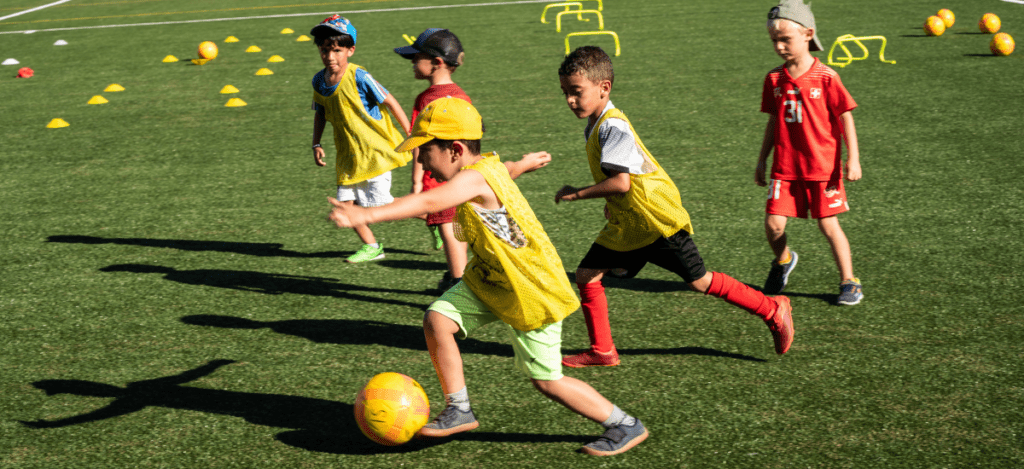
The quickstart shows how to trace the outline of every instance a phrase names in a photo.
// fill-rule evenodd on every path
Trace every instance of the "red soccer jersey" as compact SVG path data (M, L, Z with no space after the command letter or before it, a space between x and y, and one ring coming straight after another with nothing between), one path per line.
M412 111L411 122L415 121L421 111L431 102L440 98L450 97L459 98L471 103L473 102L466 94L456 83L444 84L431 86L418 95L414 102L414 106ZM424 171L423 183L423 187L425 191L441 185L441 183L432 178L430 171Z
M774 69L766 76L763 89L761 111L776 116L777 123L774 139L774 154L771 179L813 181L827 181L841 178L841 152L842 126L838 116L858 106L843 85L838 74L815 58L811 69L796 79L792 78L784 65Z

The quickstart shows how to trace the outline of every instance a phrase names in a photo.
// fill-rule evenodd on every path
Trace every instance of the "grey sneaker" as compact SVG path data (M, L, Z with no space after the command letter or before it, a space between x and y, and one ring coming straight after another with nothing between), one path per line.
M788 277L797 264L798 260L798 256L796 252L791 250L791 258L790 262L784 264L780 264L774 261L772 263L769 275L762 290L763 294L774 295L779 293L784 289L788 282Z
M609 456L622 453L630 449L646 439L650 435L639 419L635 419L634 425L629 426L625 425L621 425L606 430L599 439L584 446L581 451L587 454L597 456Z
M841 305L857 305L863 298L862 286L857 278L844 281L840 284L840 293L836 302Z
M435 438L446 437L455 434L475 429L479 427L479 423L475 417L471 409L466 412L460 411L457 407L449 405L432 421L424 426L417 432L417 436Z

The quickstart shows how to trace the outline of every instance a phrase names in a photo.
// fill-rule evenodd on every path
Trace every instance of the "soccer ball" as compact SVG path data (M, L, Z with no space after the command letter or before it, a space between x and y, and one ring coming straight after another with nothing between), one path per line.
M408 376L399 373L387 372L374 376L359 393L354 404L355 418L362 433L375 442L388 446L396 446L407 442L427 423L430 412L428 399L421 385Z
M928 36L941 36L944 32L946 28L945 24L943 20L937 16L929 16L922 27Z
M217 57L218 53L218 49L217 45L213 42L209 41L203 41L199 46L198 51L200 58L205 59L213 59Z
M981 32L986 33L994 33L998 32L1001 26L1001 22L998 16L992 13L986 13L979 21L978 25Z
M1012 37L1006 33L996 33L990 42L990 49L994 55L1005 56L1009 55L1014 51L1015 43Z
M953 26L955 22L955 16L951 10L947 9L942 9L938 11L937 16L942 19L946 28L949 28Z

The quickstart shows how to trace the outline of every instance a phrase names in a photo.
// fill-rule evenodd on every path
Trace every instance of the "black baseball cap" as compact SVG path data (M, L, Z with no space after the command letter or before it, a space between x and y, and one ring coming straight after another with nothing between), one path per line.
M447 29L437 28L430 28L421 33L412 45L397 48L393 50L406 59L412 59L416 53L425 53L434 57L441 57L447 65L458 66L463 64L465 55L460 40Z

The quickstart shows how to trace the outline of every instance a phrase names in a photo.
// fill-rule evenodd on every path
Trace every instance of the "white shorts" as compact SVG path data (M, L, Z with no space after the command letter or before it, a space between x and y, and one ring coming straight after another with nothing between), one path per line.
M390 193L391 185L391 172L389 171L370 179L354 184L337 186L337 198L340 202L355 201L356 205L363 207L375 207L390 204L394 199Z

